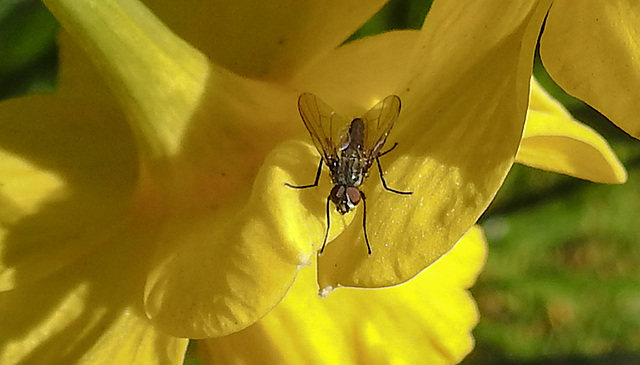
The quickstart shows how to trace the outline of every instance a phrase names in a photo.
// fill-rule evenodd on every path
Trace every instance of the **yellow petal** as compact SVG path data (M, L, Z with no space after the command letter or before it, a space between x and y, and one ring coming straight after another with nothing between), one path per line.
M106 363L117 364L172 364L179 365L183 364L183 359L189 339L171 337L152 325L146 318L134 310L126 309L114 318L109 327L103 328L104 332L96 342L94 348L83 355L78 364L102 364Z
M283 107L285 100L291 100L290 115L295 115L295 95L272 85L245 79L214 67L215 78L208 80L202 57L171 34L146 10L135 1L82 3L52 0L48 4L102 70L106 79L131 119L140 156L125 160L141 170L137 187L142 196L140 206L152 218L167 218L161 233L153 232L158 244L147 254L155 260L146 288L146 310L156 323L170 333L188 337L221 335L241 329L254 322L279 302L293 280L301 262L308 262L311 248L306 242L282 237L280 215L287 210L280 205L270 206L271 200L282 201L284 177L270 163L253 187L257 172L269 150L288 135ZM111 199L118 204L131 204L128 200L99 193L100 198ZM95 219L97 228L111 226L100 219Z
M606 1L592 0L578 1L563 0L555 1L550 11L541 40L540 52L545 67L556 82L570 94L584 101L599 111L621 128L636 138L640 138L640 104L637 99L640 94L640 22L640 2L625 0L612 0Z
M158 240L158 246L152 271L147 282L145 302L147 312L160 327L175 335L196 338L220 336L243 329L263 316L280 301L293 281L301 265L308 265L313 248L304 229L309 220L290 209L297 193L284 184L291 179L281 168L296 158L296 148L285 144L265 157L266 152L288 134L295 116L295 94L283 93L272 87L240 86L231 82L220 88L211 88L219 92L235 88L243 93L244 99L232 94L211 99L216 109L190 128L184 151L173 162L175 179L168 180L167 219Z
M153 219L153 212L132 227L142 228L143 241L135 239L122 228L130 221L138 173L138 157L134 138L116 102L93 67L79 50L63 36L61 40L61 65L59 87L55 95L37 95L2 102L0 109L0 168L3 172L2 189L2 229L0 286L4 291L0 296L0 363L120 363L143 364L154 363L177 364L182 362L186 341L168 336L151 325L141 307L144 282L153 241L148 239L157 227L157 218Z
M364 38L350 43L335 50L299 75L293 82L296 88L317 95L338 112L348 119L359 116L378 101L390 94L399 93L402 82L409 70L408 60L412 60L414 48L419 43L420 31L407 30L388 32L380 35ZM403 110L397 123L402 123L404 112ZM299 125L301 133L305 128L300 120Z
M149 241L144 238L146 234L142 231L129 230L95 251L43 280L0 294L0 364L26 363L55 364L181 364L188 340L168 336L152 326L141 309L141 297L144 275L148 262Z
M459 362L473 347L471 332L477 321L477 312L474 301L465 289L472 285L484 262L486 247L481 230L475 227L463 237L449 253L410 281L397 287L377 290L339 289L324 298L317 297L314 272L311 268L303 270L283 302L258 323L238 333L221 338L198 341L203 363L286 364L311 363L361 363L374 364L407 363L450 364Z
M62 38L60 44L64 55L61 60L60 85L56 95L36 95L5 101L0 104L0 168L3 172L1 191L3 196L2 209L3 220L0 262L0 291L29 283L59 269L104 242L121 223L129 208L130 200L137 179L138 159L134 139L113 97L104 91L104 84L95 71L72 45Z
M174 152L180 145L184 131L201 98L209 72L207 61L203 55L176 36L137 0L94 0L86 1L64 0L48 0L44 2L64 28L84 50L98 68L131 122L132 129L140 139L140 146L146 154L156 155Z
M349 286L374 287L393 285L408 280L449 250L483 212L501 185L515 156L524 124L530 71L537 35L549 2L505 5L496 3L494 9L484 4L473 9L461 9L457 2L440 1L433 4L420 35L411 32L389 33L348 44L335 53L340 60L333 60L329 54L326 60L307 70L311 76L301 76L297 83L308 79L310 89L349 118L361 114L388 93L396 93L402 100L402 111L386 144L400 143L395 150L381 159L387 185L395 189L414 192L408 197L383 190L375 166L362 189L367 199L367 231L374 255L368 258L362 225L363 205L359 207L351 225L335 240L330 243L319 261L319 282L322 287ZM318 201L313 210L321 213L324 205ZM502 15L498 24L494 15L498 12ZM313 238L318 243L323 239L320 235ZM377 51L385 56L375 57Z
M532 89L529 109L523 139L519 148L516 161L529 166L602 183L622 183L626 181L627 176L624 168L602 136L589 127L574 120L564 108L547 94L536 81L532 79Z
M181 2L161 0L145 2L181 36L203 52L215 62L236 73L253 78L260 78L273 80L290 78L312 61L338 46L385 4L384 0L363 1L355 0L309 1L285 0L275 1L233 1L221 0L201 2L187 5Z

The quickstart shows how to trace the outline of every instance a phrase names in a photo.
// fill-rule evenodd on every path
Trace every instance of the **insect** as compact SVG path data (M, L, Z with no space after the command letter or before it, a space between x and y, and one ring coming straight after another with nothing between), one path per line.
M326 201L327 226L320 254L322 254L326 245L330 226L330 202L334 203L339 214L345 214L356 207L362 201L364 210L363 221L364 236L369 256L372 253L367 234L366 223L366 196L359 188L368 175L368 170L376 161L382 185L385 190L399 194L408 195L413 193L389 188L385 182L379 158L392 151L397 146L397 142L387 151L381 152L390 131L400 112L401 104L400 98L395 95L388 96L374 106L361 117L354 119L349 123L318 97L310 93L302 93L298 100L298 108L302 119L321 157L313 184L297 186L285 183L289 187L297 189L313 188L318 185L323 163L329 167L333 187Z

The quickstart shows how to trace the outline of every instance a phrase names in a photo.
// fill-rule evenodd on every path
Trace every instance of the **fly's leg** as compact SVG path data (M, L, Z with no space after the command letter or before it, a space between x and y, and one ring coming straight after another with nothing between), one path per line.
M367 234L366 221L366 199L364 193L360 192L362 200L364 212L363 213L363 227L365 240L367 247L369 257L372 253Z
M412 192L396 190L388 187L385 180L383 176L383 171L380 163L379 158L380 157L392 151L397 145L397 143L395 143L390 149L380 154L376 157L376 161L378 168L381 181L383 186L385 190L395 193L405 195L410 195L413 193Z
M285 182L286 186L296 189L303 189L307 188L316 187L318 184L322 169L323 160L321 157L318 167L315 178L314 183L309 185L296 186ZM321 256L322 255L327 242L330 225L330 195L328 198L327 196L326 209L327 225L322 246L319 252Z
M379 154L378 153L378 157L381 157L387 154L393 150L398 145L397 141L393 146L386 151Z
M322 255L326 245L328 237L330 226L330 195L328 198L327 196L326 209L327 225L322 246L319 252L320 255Z
M318 184L322 168L323 159L321 157L320 161L315 178L315 180L313 184L307 185L298 186L292 185L286 182L285 183L286 186L296 189L303 189L307 188L316 187Z

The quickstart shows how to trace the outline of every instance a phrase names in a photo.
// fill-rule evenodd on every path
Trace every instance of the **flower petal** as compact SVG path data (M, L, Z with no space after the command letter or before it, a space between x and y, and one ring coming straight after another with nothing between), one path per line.
M281 239L278 227L262 194L270 183L273 170L265 169L259 188L245 209L257 171L269 149L291 133L268 121L281 119L283 100L291 100L291 116L295 113L293 96L264 83L253 82L214 67L215 80L207 78L208 66L202 63L202 57L172 35L135 1L73 2L52 0L48 4L98 65L104 69L106 78L131 118L131 128L136 135L141 156L131 161L140 164L138 191L152 196L140 198L152 219L167 212L165 228L149 254L155 261L147 285L146 309L156 322L171 333L192 337L218 335L243 328L265 314L275 303L279 302L296 275L300 261L308 261L311 247ZM279 196L284 189L281 175L277 181ZM213 277L212 282L206 283L202 277ZM279 270L271 270L270 263L276 264ZM207 102L201 102L200 96L207 96Z
M300 265L307 265L313 248L304 231L308 218L294 214L289 205L298 195L284 184L292 179L280 167L289 164L301 148L284 145L270 151L290 135L296 118L295 94L268 84L249 80L223 72L217 83L209 89L207 109L194 120L187 133L183 151L171 161L172 174L167 182L167 223L158 238L159 245L154 268L147 283L145 302L148 315L167 332L180 337L198 338L220 336L243 329L263 316L282 299L297 274Z
M445 364L457 363L474 347L471 332L477 321L477 311L473 300L465 289L472 285L484 262L486 247L481 230L475 227L458 242L450 252L409 282L393 288L373 290L339 289L324 299L314 295L316 289L314 271L310 269L303 270L285 299L261 321L243 331L221 338L198 341L203 363L281 364L286 363L365 363L369 364L414 363Z
M182 362L187 340L170 337L151 326L140 305L152 241L150 232L157 228L157 221L144 214L141 222L129 225L135 232L124 229L131 220L132 203L138 178L139 160L133 135L114 99L93 67L82 53L63 35L60 39L61 49L60 81L55 95L37 95L2 102L0 109L0 164L2 172L2 269L0 283L2 290L14 289L0 293L0 363L112 363L143 364L154 363L177 364Z
M523 128L530 72L537 35L550 2L513 3L505 9L504 3L483 4L473 9L461 9L457 2L438 1L431 8L417 42L409 40L398 43L402 46L416 45L414 49L398 51L398 47L379 48L385 37L402 37L397 35L382 35L349 44L339 51L343 56L353 47L353 57L344 56L345 69L349 70L360 64L364 70L387 70L372 74L356 73L365 77L391 80L390 73L397 72L399 80L390 83L396 90L376 86L375 92L394 92L402 98L403 109L387 143L398 141L399 147L381 159L388 186L395 189L414 192L410 197L384 191L373 175L362 188L367 198L367 231L373 253L372 257L367 257L362 224L352 224L334 241L330 243L319 261L318 279L321 287L349 286L374 287L394 285L406 281L447 252L480 216L499 188L515 156ZM385 95L360 90L360 85L373 85L371 81L355 82L352 74L343 77L338 71L329 73L315 72L337 85L327 98L332 103L332 94L353 96L355 100L350 106L342 104L347 113L357 109L361 113ZM393 57L363 58L363 42L370 42L369 48L402 56L386 65L380 64ZM360 206L356 222L361 222L364 208ZM405 59L406 65L397 66L397 59ZM503 15L497 24L495 16L498 12ZM319 85L317 90L330 90L323 85Z
M201 2L197 5L174 1L155 0L147 1L157 14L183 37L206 54L215 62L236 73L249 77L275 80L289 78L313 60L338 46L385 4L385 0L360 1L356 0L306 1L289 0L269 1L232 1L222 0Z
M612 0L608 1L588 0L579 2L563 0L554 2L548 16L544 32L541 39L540 51L544 66L556 82L570 94L588 103L633 137L640 138L640 104L637 100L640 93L640 9L639 2L626 0Z
M130 120L132 129L140 139L139 147L144 149L144 154L155 156L175 152L180 146L184 131L200 101L208 76L208 63L205 57L172 33L160 22L138 0L92 0L86 1L64 0L45 0L44 2L76 42L81 45L106 80Z
M199 211L210 206L198 207L196 213L174 208L178 215L169 218L160 238L162 251L158 256L159 260L147 283L145 304L150 317L167 331L175 335L197 338L222 336L245 328L263 316L279 302L291 285L300 268L309 264L311 254L319 248L320 241L310 244L310 230L314 229L317 234L321 234L319 225L312 226L309 222L314 220L310 213L300 214L289 207L301 204L295 200L300 195L284 184L293 179L285 173L300 155L311 156L308 144L288 143L277 147L269 156L255 179L247 202L243 204L228 204L212 213ZM233 193L240 199L247 199L243 194ZM233 179L234 171L229 171L229 178ZM218 180L224 180L225 176L218 176ZM199 200L206 198L202 193Z
M591 128L574 120L564 108L547 94L536 81L532 79L531 99L523 138L516 158L517 162L533 167L569 175L580 178L603 183L622 183L626 181L627 176L624 168L611 149L604 138Z
M414 49L419 42L420 32L411 30L394 31L353 41L335 50L299 75L293 82L296 88L306 92L310 92L319 96L338 112L346 117L355 117L360 115L382 98L390 94L399 92L410 66L407 60L411 60ZM402 112L398 123L402 123L404 112ZM302 121L298 124L302 128Z
M0 294L0 363L93 364L117 363L126 364L181 364L188 340L171 337L152 327L140 307L142 288L148 261L149 241L144 230L137 232L131 231L104 245L99 249L41 281L20 287ZM145 227L135 223L132 227Z
M59 87L55 95L36 95L5 101L0 104L0 168L3 172L0 193L4 196L1 206L3 218L0 264L0 290L7 290L43 277L57 270L103 243L122 223L130 207L130 201L138 176L138 158L134 139L113 97L105 91L103 82L78 49L61 37L60 42L62 53Z

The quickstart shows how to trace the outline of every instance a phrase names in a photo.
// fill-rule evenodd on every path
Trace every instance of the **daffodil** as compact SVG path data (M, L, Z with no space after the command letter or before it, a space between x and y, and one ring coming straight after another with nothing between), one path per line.
M1 228L0 233L0 363L95 363L179 363L188 338L220 337L242 330L264 316L280 302L300 271L313 262L325 229L324 204L330 185L325 176L314 191L288 189L286 182L303 183L313 178L318 159L294 105L302 91L319 95L346 117L357 116L386 95L398 94L404 106L389 139L400 145L383 160L388 184L414 193L404 198L384 191L373 176L364 187L371 209L366 213L373 254L368 257L357 213L335 219L325 254L317 260L317 281L325 293L335 286L382 287L406 282L446 253L472 226L494 196L516 156L524 125L533 51L549 2L471 4L462 9L456 1L436 0L420 31L391 32L340 46L342 42L381 6L382 2L215 2L197 5L149 0L147 8L135 0L44 0L64 28L60 36L60 76L56 94L24 97L0 103ZM469 332L476 314L460 310L462 345L454 346L448 361L456 361L469 349ZM474 274L470 274L450 291L462 294ZM467 295L460 309L473 306Z
M550 10L540 42L540 53L544 66L555 81L568 93L582 100L599 111L622 129L636 138L640 138L640 105L637 101L640 90L640 5L637 1L625 0L600 1L594 0L580 1L555 0Z

